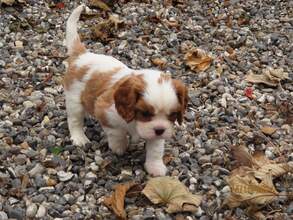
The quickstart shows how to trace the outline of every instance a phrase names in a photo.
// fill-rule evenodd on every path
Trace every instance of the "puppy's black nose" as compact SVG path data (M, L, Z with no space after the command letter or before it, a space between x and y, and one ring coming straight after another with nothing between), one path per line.
M163 134L165 130L164 128L155 128L154 130L156 135L159 136Z

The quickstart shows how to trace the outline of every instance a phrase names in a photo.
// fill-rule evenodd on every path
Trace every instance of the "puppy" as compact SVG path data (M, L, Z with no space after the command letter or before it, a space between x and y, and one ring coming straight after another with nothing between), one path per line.
M72 12L67 22L66 33L66 45L68 49L68 65L67 72L64 78L64 87L69 130L74 145L82 146L89 142L83 130L84 113L88 113L96 118L100 123L107 135L108 145L114 153L121 155L127 150L128 142L128 134L136 141L140 138L146 140L146 153L145 168L148 173L154 176L162 176L166 174L166 167L163 162L162 158L164 153L164 141L172 136L173 130L173 124L177 120L179 124L182 122L188 99L187 89L181 81L172 79L168 76L160 71L147 69L135 70L129 68L124 64L113 57L99 54L89 53L81 42L77 30L77 23L81 13L86 6L81 5Z

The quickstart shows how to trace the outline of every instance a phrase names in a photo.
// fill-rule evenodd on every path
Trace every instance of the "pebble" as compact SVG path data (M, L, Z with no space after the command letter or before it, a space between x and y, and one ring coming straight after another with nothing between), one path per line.
M37 214L38 208L36 204L33 203L31 204L27 207L26 213L26 217L33 217Z
M37 211L37 213L35 217L37 218L41 218L45 217L46 213L47 213L47 209L42 205L40 205Z
M32 177L36 176L38 174L42 174L44 170L44 167L42 165L38 163L39 164L36 164L34 168L33 168L29 171L29 175Z
M0 220L8 220L8 217L6 213L2 211L0 211Z
M72 177L73 179L74 174L70 172L59 171L58 170L57 175L60 181L65 182L71 179Z
M31 108L35 106L35 104L28 100L26 101L24 101L23 104L25 108L26 109Z
M201 156L198 160L199 164L202 164L200 165L211 162L211 155L203 155L205 156Z

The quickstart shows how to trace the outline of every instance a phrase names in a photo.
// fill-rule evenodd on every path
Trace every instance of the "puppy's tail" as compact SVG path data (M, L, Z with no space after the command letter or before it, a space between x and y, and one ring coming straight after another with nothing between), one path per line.
M85 8L85 7L84 3L73 10L67 21L66 28L66 44L68 51L68 55L72 56L73 55L79 55L85 52L86 52L86 50L85 46L81 43L80 38L77 31L77 24L79 19L82 12Z

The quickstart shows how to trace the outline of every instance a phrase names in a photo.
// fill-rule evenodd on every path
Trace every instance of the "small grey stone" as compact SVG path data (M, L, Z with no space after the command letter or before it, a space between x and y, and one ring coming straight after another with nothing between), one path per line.
M37 174L34 179L35 181L36 186L40 188L41 187L43 187L47 185L45 179L41 176L43 175Z
M57 175L60 181L65 182L71 179L74 175L74 174L70 172L59 171L58 170Z
M37 213L35 217L38 218L42 218L46 215L47 211L45 207L42 205L40 205L38 209Z
M33 203L31 204L27 207L26 214L27 217L34 217L36 215L38 208L36 204Z
M46 200L46 196L42 194L38 194L40 195L37 195L33 197L32 198L32 202L37 203L41 203Z
M198 160L199 164L202 164L211 162L211 155L203 155L205 156L201 156Z
M25 212L24 209L23 209L19 207L9 207L8 210L8 217L10 218L14 218L18 220L23 220L25 216Z
M0 211L0 220L8 220L8 217L6 213L2 211Z
M44 167L39 163L35 165L35 167L30 170L29 173L30 176L33 177L37 174L42 174L44 170Z
M16 156L14 160L17 165L22 165L26 163L27 159L25 155L24 154L20 154Z

